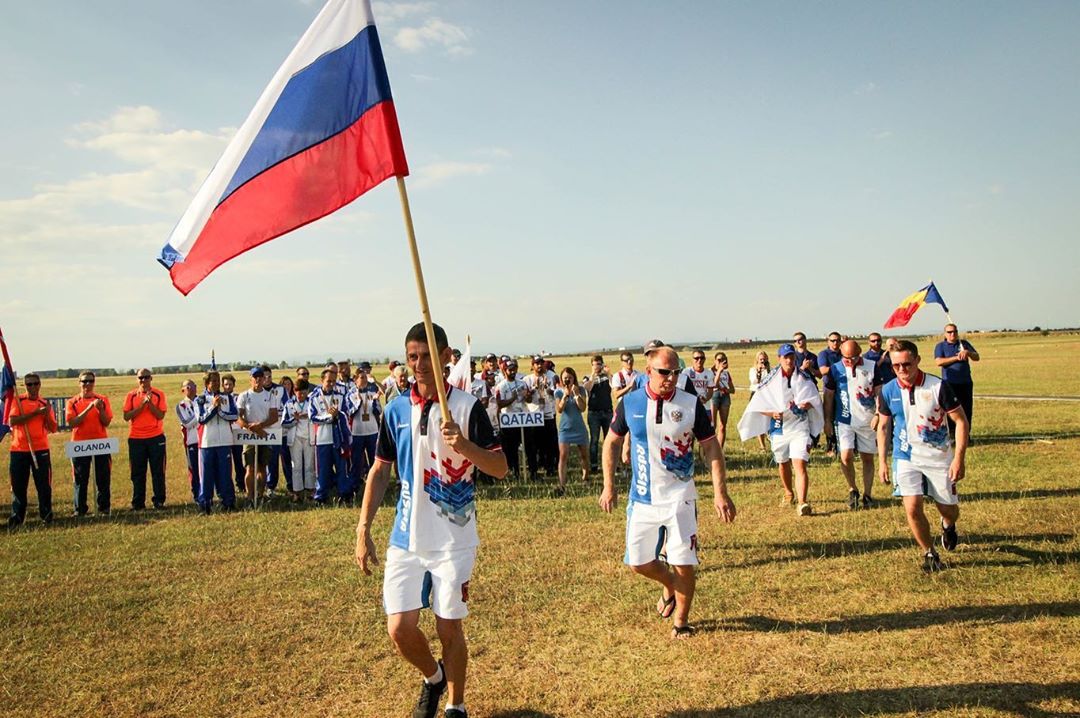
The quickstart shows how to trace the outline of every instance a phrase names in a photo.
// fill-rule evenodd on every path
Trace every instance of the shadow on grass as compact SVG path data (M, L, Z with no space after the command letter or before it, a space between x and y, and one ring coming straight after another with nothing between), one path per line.
M1074 431L1060 431L1058 432L1045 432L1004 435L988 435L976 434L973 438L972 446L983 446L993 444L1010 444L1025 443L1037 441L1050 441L1076 438L1080 436L1080 432Z
M492 718L556 718L553 714L526 708L506 711L500 711L490 714Z
M796 542L763 544L760 549L774 555L737 562L726 566L708 566L699 568L699 572L735 568L744 568L796 561L855 556L905 549L915 549L914 540L909 537L895 537L886 539L822 542ZM1011 535L989 534L961 535L960 544L1014 555L1032 564L1062 564L1080 561L1080 551L1050 551L1027 548L1017 543L1022 542L1065 544L1074 540L1075 535L1070 533L1040 533ZM988 566L999 565L1017 565L1016 561L1006 562L988 561L976 558L971 561L972 565Z
M1038 489L992 492L977 492L969 494L961 494L961 502L997 500L1011 500L1027 498L1054 498L1080 496L1080 487L1069 487L1071 488Z
M1073 706L1061 711L1043 708L1036 704L1056 699L1080 700L1080 682L1041 684L1032 682L1000 683L970 683L857 690L833 693L812 693L788 696L730 708L678 711L667 714L668 718L763 718L775 716L796 716L810 718L821 716L869 716L902 713L947 712L951 710L972 709L983 711L991 709L1022 715L1026 718L1052 718L1077 715Z
M1080 601L1061 601L1041 603L971 606L956 606L940 609L874 614L847 617L834 620L798 622L758 615L739 617L719 621L707 620L699 622L699 630L706 632L741 631L772 633L808 632L832 634L906 630L958 623L1007 624L1021 622L1044 616L1070 618L1080 616Z

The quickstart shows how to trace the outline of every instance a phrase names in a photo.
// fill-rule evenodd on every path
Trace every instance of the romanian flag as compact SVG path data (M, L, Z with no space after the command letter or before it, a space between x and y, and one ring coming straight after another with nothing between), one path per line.
M936 303L941 305L946 313L949 311L935 285L931 283L908 296L903 300L885 323L883 327L887 329L906 326L917 311L927 303Z
M381 48L369 0L329 0L279 69L172 232L157 260L169 269L173 285L185 295L218 266L248 250L338 210L389 177L409 174Z

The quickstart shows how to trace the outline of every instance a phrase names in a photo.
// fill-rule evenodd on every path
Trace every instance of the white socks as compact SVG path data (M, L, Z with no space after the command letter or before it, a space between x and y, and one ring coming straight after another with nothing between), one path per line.
M424 681L429 684L436 684L440 682L444 679L444 674L442 666L439 664L437 664L437 669L435 673L430 676L424 678Z

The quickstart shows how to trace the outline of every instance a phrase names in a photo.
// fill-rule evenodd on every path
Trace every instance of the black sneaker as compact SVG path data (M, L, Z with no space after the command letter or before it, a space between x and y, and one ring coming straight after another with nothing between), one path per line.
M940 559L939 555L932 549L925 554L922 569L925 573L931 573L945 570L946 566Z
M949 551L953 551L956 547L958 542L958 536L955 524L946 528L942 522L942 529L941 544L943 548Z
M868 495L864 495L861 500L862 503L862 507L864 510L874 508L874 502L872 498Z
M448 708L445 712L445 718L468 718L467 710L462 709L452 708Z
M847 503L849 510L855 510L859 508L860 502L860 494L856 489L852 489L849 493Z
M443 671L443 677L441 681L434 684L430 684L425 681L423 682L419 699L417 704L412 713L413 718L436 718L439 709L439 705L441 698L447 687L447 681L442 661L439 661L438 665Z

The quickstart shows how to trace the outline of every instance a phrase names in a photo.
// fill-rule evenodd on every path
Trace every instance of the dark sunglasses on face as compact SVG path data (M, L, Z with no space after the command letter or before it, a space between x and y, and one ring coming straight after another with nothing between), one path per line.
M33 382L25 382L25 386L30 387L36 386L40 386L40 382L36 381L31 381Z
M94 384L96 380L92 379L84 379L79 381L80 384L85 384L83 385L90 384Z
M669 369L657 367L653 369L661 376L666 377L679 373L677 369Z
M139 381L146 380L150 380L152 377L152 375L143 375L137 377Z
M913 367L915 363L909 362L905 362L901 363L893 363L892 365L894 369L909 369Z

